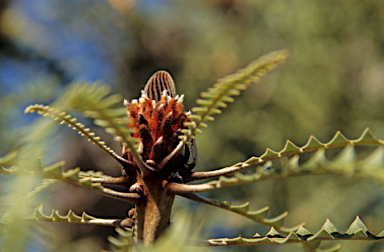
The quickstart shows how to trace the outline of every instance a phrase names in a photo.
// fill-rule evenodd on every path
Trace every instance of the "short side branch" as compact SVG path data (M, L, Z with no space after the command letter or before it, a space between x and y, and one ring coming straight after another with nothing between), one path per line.
M254 163L250 164L235 165L230 167L223 168L218 170L203 172L192 172L190 176L186 177L183 178L183 182L187 183L188 182L199 180L214 178L225 175L230 174L237 171L256 165L258 165Z
M179 153L184 146L186 144L182 141L180 141L176 148L166 157L159 163L158 168L160 171L175 155L176 157L177 153Z
M217 189L218 188L214 185L207 184L195 185L191 185L181 184L173 182L166 184L164 188L165 189L167 193L176 194L196 193L208 191Z
M141 202L142 197L137 193L128 193L118 192L108 188L103 188L102 193L103 195L120 200L128 202L135 204L137 204L140 202Z
M102 185L118 186L127 187L128 187L126 179L123 177L117 177L115 178L91 178L91 181L94 183L98 183Z

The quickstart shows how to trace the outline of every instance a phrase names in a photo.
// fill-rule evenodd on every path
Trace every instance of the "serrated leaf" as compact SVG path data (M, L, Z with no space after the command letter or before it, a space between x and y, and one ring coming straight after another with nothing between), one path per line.
M240 236L235 238L228 238L212 239L208 241L211 246L250 246L274 244L295 243L301 243L315 251L327 252L336 251L341 248L339 244L328 248L319 249L318 247L321 241L349 240L374 241L384 239L384 230L378 236L371 235L369 231L361 220L357 217L346 233L339 233L334 225L328 220L324 224L320 230L314 234L303 227L299 227L296 232L290 232L285 236L273 228L272 227L264 237L257 233L253 238L244 238Z

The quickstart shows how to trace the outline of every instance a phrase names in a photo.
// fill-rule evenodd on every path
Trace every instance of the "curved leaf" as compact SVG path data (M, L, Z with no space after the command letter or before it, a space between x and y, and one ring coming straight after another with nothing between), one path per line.
M60 124L66 124L73 129L79 132L80 135L87 137L89 141L96 145L100 148L105 152L115 159L118 156L112 149L105 145L105 142L100 140L100 137L94 135L96 134L92 132L91 133L89 128L85 128L84 124L77 122L77 119L72 117L71 115L66 114L66 112L61 112L51 107L38 104L34 104L36 105L31 105L26 108L25 111L26 114L36 112L45 116L49 116L56 121L60 121Z

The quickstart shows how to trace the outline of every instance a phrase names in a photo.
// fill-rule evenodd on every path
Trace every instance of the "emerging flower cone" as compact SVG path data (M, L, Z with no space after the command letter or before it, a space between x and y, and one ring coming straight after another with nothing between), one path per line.
M183 123L188 120L183 108L183 96L175 95L175 89L173 81L170 75L164 71L159 71L152 76L145 87L139 100L134 100L130 103L124 102L127 107L130 120L128 127L134 129L133 137L138 138L142 140L139 146L139 150L144 161L150 166L158 171L164 167L158 167L162 160L170 154L180 141L179 136L181 134L180 130L184 128ZM134 161L132 155L123 148L123 157L130 161Z
M137 100L132 100L131 103L124 101L128 111L129 119L128 127L134 130L132 137L141 139L138 148L144 162L155 171L158 172L158 176L166 180L175 179L182 180L180 174L190 170L191 166L187 164L190 154L188 148L184 148L174 157L170 155L180 141L181 129L185 129L184 122L189 121L183 107L183 96L176 95L174 83L170 74L164 71L158 71L150 78L143 91L141 97ZM128 160L136 169L130 169L130 171L125 171L130 178L131 182L137 182L132 180L132 176L139 176L137 166L132 155L127 149L123 147L122 157ZM132 174L132 170L136 170L136 175ZM131 188L131 192L138 188L136 187Z

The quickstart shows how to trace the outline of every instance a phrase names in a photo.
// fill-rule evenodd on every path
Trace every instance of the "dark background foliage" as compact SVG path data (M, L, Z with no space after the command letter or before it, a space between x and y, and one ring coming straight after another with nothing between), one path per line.
M152 73L160 69L168 70L175 79L178 94L185 94L185 108L195 107L195 99L218 79L243 67L252 60L270 51L286 48L292 53L287 62L241 95L196 138L201 159L196 170L207 170L231 165L253 155L261 155L267 147L277 151L283 148L286 140L290 139L299 146L304 145L311 134L326 143L338 129L350 138L357 138L366 127L370 127L377 137L383 138L384 74L384 2L379 0L322 0L248 0L155 1L149 0L59 0L1 0L0 6L0 154L5 155L18 141L19 132L36 117L23 115L23 108L32 103L50 104L70 82L78 80L89 82L99 81L112 87L114 93L120 93L127 99L136 98ZM360 179L330 176L319 176L270 181L204 194L210 197L242 203L249 199L252 211L270 205L270 217L288 210L287 225L295 225L303 221L307 223L306 227L313 232L317 231L328 217L343 232L358 214L373 232L378 233L384 229L382 188ZM84 211L99 217L124 217L130 205L86 192L78 188L58 183L40 197L46 209L55 208L63 214L70 209L78 213ZM119 176L120 169L109 157L77 134L63 127L51 145L52 151L46 163L66 159L66 170L79 166L84 170L101 170L110 175ZM243 236L250 237L256 232L266 234L267 228L212 207L199 206L179 198L173 208L203 213L206 223L202 236L206 238ZM107 247L107 235L114 234L113 228L43 223L43 227L57 233L56 243L62 251L95 251ZM383 250L382 244L353 242L344 244L344 251L376 251ZM296 245L234 249L246 251L297 251ZM31 251L50 251L52 246L36 240ZM93 127L116 151L120 146L100 129Z

